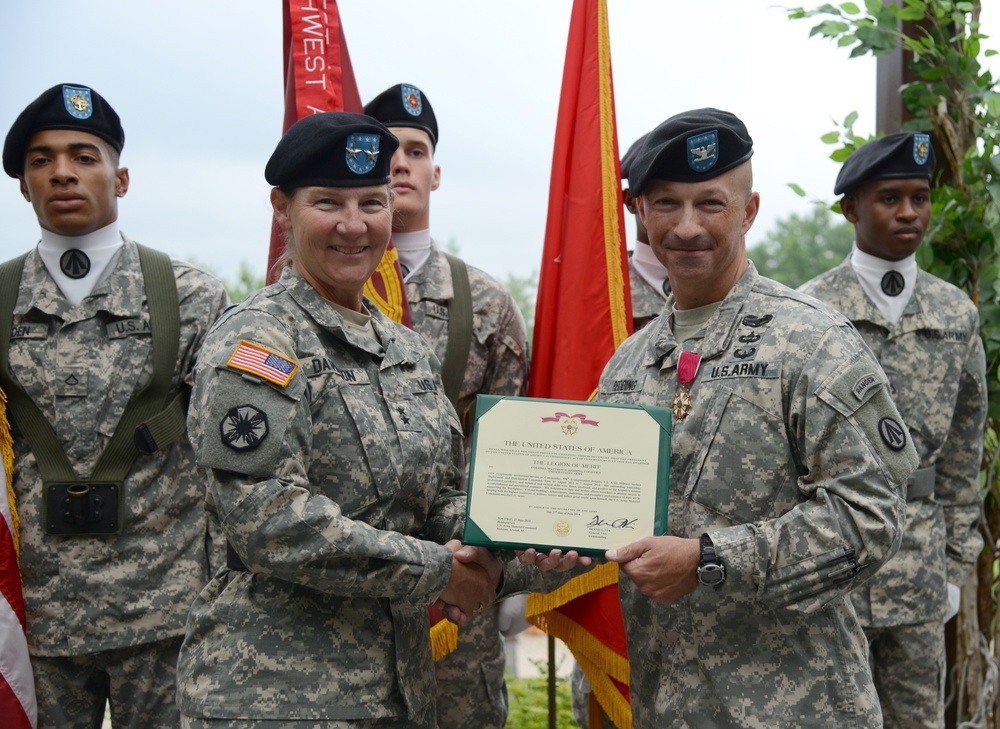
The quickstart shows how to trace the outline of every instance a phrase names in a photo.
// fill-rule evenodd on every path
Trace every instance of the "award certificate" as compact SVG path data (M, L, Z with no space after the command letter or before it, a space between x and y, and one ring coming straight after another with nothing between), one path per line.
M464 543L498 548L550 550L556 548L601 556L609 549L630 543L643 537L666 534L670 448L671 414L667 408L588 402L479 395L470 466Z

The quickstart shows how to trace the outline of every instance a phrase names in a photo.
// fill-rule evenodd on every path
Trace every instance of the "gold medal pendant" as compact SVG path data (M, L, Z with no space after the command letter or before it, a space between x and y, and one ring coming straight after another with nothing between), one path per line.
M688 416L692 409L693 403L688 385L694 381L701 361L701 355L682 351L680 355L677 368L678 384L672 406L672 413L678 421L682 421Z
M672 406L673 415L679 420L684 420L690 412L692 407L692 401L689 389L686 384L681 384L676 391Z

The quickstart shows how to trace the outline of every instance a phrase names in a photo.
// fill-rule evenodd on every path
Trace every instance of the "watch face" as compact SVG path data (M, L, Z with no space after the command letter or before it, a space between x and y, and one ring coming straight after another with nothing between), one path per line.
M709 564L699 567L697 571L700 584L708 586L716 586L725 581L725 570L723 565L719 564Z

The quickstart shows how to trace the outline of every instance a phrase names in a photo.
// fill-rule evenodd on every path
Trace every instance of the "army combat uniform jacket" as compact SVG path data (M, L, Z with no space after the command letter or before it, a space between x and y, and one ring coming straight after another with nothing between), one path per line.
M348 720L412 716L434 697L434 683L427 611L449 581L452 553L443 543L461 534L466 496L457 488L463 465L457 418L443 393L433 356L416 333L392 322L368 303L380 344L346 326L341 315L296 273L286 269L280 280L226 313L209 336L199 366L188 424L200 466L207 470L208 502L245 569L223 570L194 602L178 666L179 707L184 715L219 719Z
M665 303L665 297L643 278L637 270L630 254L629 259L629 275L630 297L632 308L632 317L638 328L661 314Z
M752 262L698 338L684 345L703 358L690 390L693 406L685 420L673 419L668 534L693 539L707 531L726 570L726 581L719 587L701 586L670 605L650 601L622 572L620 588L630 659L634 727L881 727L879 705L867 664L865 638L846 593L877 571L898 549L904 509L904 484L916 465L915 452L891 400L885 376L849 323L820 303L759 276ZM660 316L616 351L601 377L598 400L670 407L677 389L680 349L669 327L671 316Z
M985 362L977 309L967 295L950 284L919 269L913 294L898 323L892 326L867 297L849 260L801 287L802 291L821 299L850 319L880 362L892 386L892 396L904 418L920 460L907 505L905 530L899 552L880 574L880 578L851 594L863 626L877 627L942 621L947 611L947 582L961 587L983 547L977 528L980 516L979 475L986 404Z
M221 542L216 538L212 555L212 539L206 539L203 484L197 477L191 446L186 435L151 455L139 455L124 483L124 524L118 536L53 536L43 532L43 485L35 458L22 437L15 432L13 482L21 520L21 564L30 652L43 656L73 656L148 643L182 635L189 605L221 563ZM127 404L152 376L150 320L135 242L126 238L114 271L75 307L66 300L35 250L26 257L13 318L9 355L11 372L51 425L77 475L87 477L113 433ZM172 381L174 391L190 387L196 358L209 328L229 303L221 283L198 268L173 260L179 307L180 341Z
M528 374L526 327L519 309L507 289L481 270L467 265L471 293L473 321L468 360L459 394L459 405L466 432L465 453L467 462L470 454L475 398L479 394L520 396L526 394ZM504 677L505 654L496 607L476 614L467 626L460 628L456 650L436 661L438 691L439 723L442 729L451 729L475 724L480 729L502 729L507 713ZM407 290L413 327L431 347L440 361L444 362L448 344L449 305L454 299L454 288L448 259L433 243L430 257L407 279Z
M524 319L510 293L492 277L475 267L467 266L471 291L473 318L471 344L465 374L459 395L459 415L467 429L466 457L471 450L471 410L477 394L522 395L526 393L528 374L528 357ZM455 298L448 259L433 243L430 255L423 265L411 274L406 282L412 325L430 345L440 361L444 362L448 339L449 303Z

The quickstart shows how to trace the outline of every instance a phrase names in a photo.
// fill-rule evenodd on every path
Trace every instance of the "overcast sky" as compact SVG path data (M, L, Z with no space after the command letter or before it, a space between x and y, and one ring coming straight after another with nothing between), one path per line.
M121 162L130 168L131 188L120 205L120 227L136 240L181 258L194 259L227 276L234 276L242 260L262 274L266 263L271 214L263 169L280 136L283 108L280 0L173 0L156 4L126 0L50 0L46 2L5 2L0 14L0 130L4 135L22 109L46 88L59 83L87 84L101 93L120 114L127 137ZM540 268L554 134L572 0L508 0L491 4L456 0L341 0L339 7L362 99L366 101L397 82L420 86L436 111L440 136L436 159L442 170L442 185L432 196L431 234L439 241L454 240L466 260L496 275L528 275ZM849 60L847 52L820 38L808 38L812 21L788 21L781 8L760 0L608 0L619 147L623 151L638 136L678 111L709 105L731 111L743 118L755 142L755 187L761 194L761 213L747 240L752 246L781 218L810 208L786 186L797 182L814 198L831 199L837 169L820 137L852 111L860 112L856 130L863 135L875 131L875 62L867 58ZM38 224L13 179L8 179L0 203L5 229L0 241L0 261L19 254L38 241ZM985 9L984 32L1000 35L1000 8ZM995 36L986 47L1000 48Z

